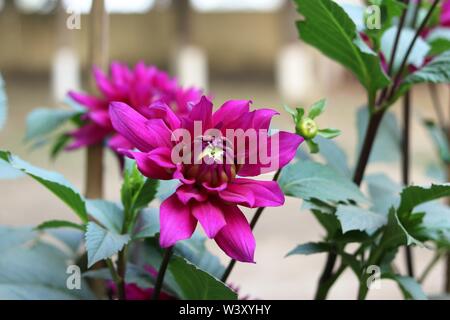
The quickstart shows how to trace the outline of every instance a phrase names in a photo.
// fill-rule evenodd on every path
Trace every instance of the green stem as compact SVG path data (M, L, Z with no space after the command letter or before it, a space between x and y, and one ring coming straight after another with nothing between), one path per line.
M168 247L170 248L167 248L164 254L163 259L161 263L156 281L152 297L152 300L158 300L163 284L166 271L170 261L170 259L173 253L173 247Z
M127 255L128 247L124 245L124 248L119 252L118 257L118 264L117 271L119 279L118 287L119 299L122 300L126 300L126 292L125 288L126 282L125 282L127 263Z

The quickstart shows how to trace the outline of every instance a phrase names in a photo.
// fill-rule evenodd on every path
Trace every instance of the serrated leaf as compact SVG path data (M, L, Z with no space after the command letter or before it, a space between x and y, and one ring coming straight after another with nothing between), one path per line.
M87 200L86 203L87 210L90 216L92 217L106 228L117 233L121 233L122 231L124 220L124 213L122 208L117 204L113 202L97 199L99 200Z
M305 19L296 23L302 40L318 49L325 55L338 62L353 72L360 82L368 91L372 99L378 89L386 87L390 81L382 69L379 57L376 54L364 52L356 43L359 39L359 35L356 26L343 9L337 4L330 0L293 0L296 2L298 11Z
M361 208L354 206L343 205L339 205L337 208L336 215L340 221L343 233L354 230L364 231L368 233L369 235L372 234L381 227L387 223L387 219L384 215L377 213Z
M401 194L401 201L398 210L400 216L404 216L410 213L416 207L421 204L440 199L441 198L450 196L450 184L434 185L434 184L429 187L413 186L406 187Z
M105 259L110 258L121 250L130 240L130 236L127 234L119 234L109 230L103 228L94 222L89 222L87 226L87 230L85 236L87 252L88 252L88 269L97 262Z
M430 53L429 51L429 56L433 56L438 55L446 51L450 50L450 28L446 27L438 27L434 29L433 29L426 38L427 42L430 44L431 48Z
M190 300L237 300L237 294L231 289L217 279L197 267L181 257L173 256L169 265L169 270L175 279L180 289L179 295L181 299Z
M51 220L42 223L36 227L39 230L51 229L60 228L72 228L77 229L83 231L85 231L85 227L79 224L73 222L61 220Z
M88 219L84 199L77 189L60 174L42 169L34 166L24 161L23 160L7 151L0 150L0 159L1 159L9 163L12 167L25 173L44 186L65 203L77 214L83 223L86 223Z
M134 239L149 238L156 236L160 232L159 217L159 213L158 209L152 208L143 209L139 214L138 226L133 237Z
M293 255L308 255L320 253L329 252L331 248L329 244L327 243L321 242L317 243L311 242L310 242L303 244L299 245L289 252L286 256L287 257Z
M367 176L366 180L368 187L369 194L373 204L371 210L387 215L391 207L398 207L400 200L400 194L402 187L384 174L374 174Z
M328 166L310 161L300 161L291 164L284 168L279 179L279 184L285 194L291 196L307 200L315 198L324 201L341 202L347 202L351 200L361 203L367 203L367 200L356 185L347 177L336 171L332 168Z
M340 172L349 178L351 176L351 172L348 164L348 160L347 156L342 148L334 141L319 136L314 139L319 146L320 154L325 160L327 165Z

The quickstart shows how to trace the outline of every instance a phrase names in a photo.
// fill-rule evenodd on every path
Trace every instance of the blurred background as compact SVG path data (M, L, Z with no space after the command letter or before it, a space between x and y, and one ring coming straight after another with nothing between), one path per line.
M216 106L229 99L252 99L255 107L275 108L282 114L274 120L274 128L293 130L290 116L283 111L284 103L293 107L306 106L324 97L328 102L328 110L320 120L321 127L334 127L342 130L342 135L336 140L347 153L350 163L354 163L357 139L356 110L365 103L364 92L353 76L316 51L297 40L295 22L297 15L291 1L277 0L106 0L110 19L109 44L109 60L120 60L132 65L141 60L167 70L184 84L203 87L212 95ZM63 173L69 180L82 190L84 178L84 150L62 154L56 161L51 162L46 148L34 150L24 142L26 115L35 107L64 107L63 100L67 89L87 90L90 75L89 54L90 23L88 16L92 0L0 0L0 70L5 80L9 103L9 118L5 129L0 132L0 147L9 150L36 165ZM299 243L319 240L324 233L308 211L301 211L301 200L289 198L284 207L267 209L255 230L257 244L256 265L237 265L230 278L231 282L253 298L270 299L311 299L326 255L283 257ZM47 219L75 219L74 215L52 195L29 178L0 182L0 224L5 225L35 225ZM416 184L429 183L432 179L427 174L430 163L437 163L437 155L421 122L422 117L434 117L427 87L417 87L412 94L414 113L412 145L412 181ZM106 163L106 199L119 200L120 178L116 160L109 152ZM349 270L331 292L331 299L352 299L356 297L357 281ZM389 156L392 162L370 164L369 173L383 172L400 182L399 158ZM435 269L424 285L426 292L436 295L442 291L443 265ZM391 299L402 298L395 284L383 280L381 290L372 290L368 297ZM433 254L424 249L416 249L416 268L420 272ZM449 105L447 87L439 87L442 104ZM210 246L226 264L228 258L211 242ZM397 265L403 270L404 262L401 254ZM337 1L358 4L358 0ZM392 109L398 114L399 105ZM251 210L247 210L249 218L252 214Z

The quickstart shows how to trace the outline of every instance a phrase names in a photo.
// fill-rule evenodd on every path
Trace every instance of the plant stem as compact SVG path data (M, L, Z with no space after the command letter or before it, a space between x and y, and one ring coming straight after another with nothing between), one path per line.
M164 254L158 273L152 297L152 300L158 300L163 284L166 271L170 261L170 259L173 253L173 247L168 247L170 248L167 248Z
M108 42L109 34L108 15L105 8L105 0L97 0L93 2L90 17L90 43L89 47L90 53L90 64L98 66L105 69L108 62ZM97 199L103 197L103 163L104 153L102 144L97 144L88 147L86 151L85 189L86 198ZM98 280L93 280L89 282L92 289L97 296L105 296L105 290L104 281ZM90 84L90 90L92 93L96 91L95 81L91 77ZM104 267L104 262L99 262L91 268L95 270Z
M117 271L119 278L118 288L119 298L121 300L127 300L125 287L126 283L126 276L127 260L127 256L128 246L125 245L123 249L119 252L118 257L118 264Z
M402 61L401 66L393 82L390 93L388 96L388 100L392 98L399 83L403 74L403 72L407 64L408 59L413 49L415 44L419 37L421 33L424 29L426 25L431 17L437 5L440 1L441 0L434 0L434 1L432 5L428 11L426 16L420 25L417 31L416 32L414 37L408 48L406 53Z
M404 186L408 186L410 182L410 131L411 95L410 91L405 94L403 101L403 126L402 149L402 180ZM406 263L409 277L414 277L413 255L411 247L405 246Z
M111 259L110 258L106 260L106 263L107 265L113 280L116 286L118 292L118 296L120 300L124 295L124 289L121 285L120 277Z
M229 263L221 278L221 281L225 283L230 275L236 263L236 259L232 259ZM250 223L251 230L253 230L261 215L265 208L266 207L262 207L258 208ZM279 169L275 174L273 178L273 181L277 181L280 175L281 171L281 169Z
M357 164L353 181L359 186L362 182L376 135L377 132L386 110L384 107L372 113L364 140L359 159ZM384 100L388 101L394 96L397 85L402 74L409 56L420 34L426 25L432 14L436 6L440 0L435 0L425 18L422 22L402 61L401 67L396 76L389 94L386 99L384 99L385 93L377 102L377 106L381 106ZM317 292L321 291L324 283L332 279L333 279L333 273L328 271L334 269L326 266L323 271L321 276L322 282L319 281ZM326 262L336 260L331 256L337 254L332 252L330 252ZM331 286L330 284L327 290L320 295L325 299ZM450 267L449 269L449 288L450 286ZM450 266L450 258L449 260L449 268ZM333 284L336 279L334 279Z

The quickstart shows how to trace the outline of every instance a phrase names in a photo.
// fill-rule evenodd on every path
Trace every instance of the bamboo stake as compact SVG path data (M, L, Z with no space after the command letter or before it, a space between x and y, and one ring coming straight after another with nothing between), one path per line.
M105 8L105 0L95 0L93 2L90 17L90 24L91 28L90 39L90 56L91 66L97 66L103 70L107 70L108 60L109 26L108 15ZM87 148L86 157L85 193L87 198L101 198L103 195L103 157L104 159L103 145L101 144L91 146ZM95 92L96 90L95 80L90 76L90 88L91 92Z

